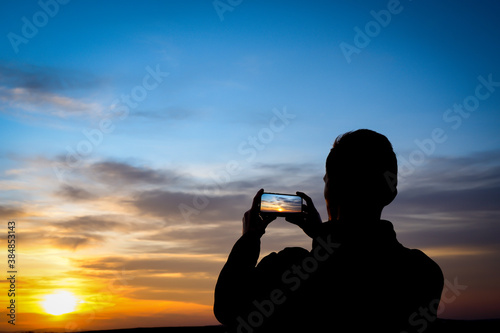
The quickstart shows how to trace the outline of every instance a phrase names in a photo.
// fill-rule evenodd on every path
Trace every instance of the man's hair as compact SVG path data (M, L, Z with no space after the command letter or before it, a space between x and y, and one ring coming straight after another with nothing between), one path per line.
M337 137L326 161L326 170L329 181L329 193L334 196L338 203L349 204L369 204L379 206L385 206L393 200L397 193L396 187L397 183L397 159L390 142L384 135L368 129L360 129L355 131L348 132Z

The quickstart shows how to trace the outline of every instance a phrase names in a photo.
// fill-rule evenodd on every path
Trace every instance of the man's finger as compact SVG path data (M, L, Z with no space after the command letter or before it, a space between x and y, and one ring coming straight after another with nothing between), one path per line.
M298 191L295 193L306 201L308 207L313 208L314 208L314 204L311 198L306 194L302 192Z
M303 224L304 222L304 217L302 216L288 216L284 218L286 219L285 220L291 223L299 226Z
M264 189L260 189L257 193L253 199L252 208L252 210L256 210L258 207L260 203L260 198L261 196L264 191Z
M264 223L267 225L271 222L275 220L276 218L276 216L272 215L261 215L262 221Z

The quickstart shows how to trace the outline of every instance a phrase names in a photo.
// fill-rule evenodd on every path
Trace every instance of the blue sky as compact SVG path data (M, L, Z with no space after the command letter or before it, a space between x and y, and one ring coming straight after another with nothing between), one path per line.
M148 258L152 253L190 257L205 252L214 262L214 268L202 273L207 275L203 291L186 284L173 297L167 288L152 298L195 303L205 310L182 321L150 321L161 325L214 322L210 312L212 287L221 264L241 230L240 218L261 186L272 192L304 191L312 196L325 219L322 195L324 160L336 136L352 129L369 128L385 134L393 143L403 174L399 196L384 214L393 221L402 243L423 249L440 264L448 280L457 277L472 287L453 304L447 304L443 317L480 318L500 316L496 281L500 275L490 264L500 257L500 243L491 236L499 233L500 163L500 47L499 4L493 1L258 1L70 1L44 1L1 2L0 9L0 122L0 212L3 219L18 219L35 248L45 248L48 254L74 258L69 265L56 268L63 272L77 272L84 258L95 263L92 267L99 274L108 255L128 260L125 254ZM277 220L263 244L264 254L292 244L308 246L308 241L291 226ZM194 261L193 266L176 268L184 276L204 265ZM130 262L132 274L140 279L147 270ZM96 319L90 328L117 327ZM194 209L187 220L179 207L183 204ZM357 52L345 56L341 44L357 48ZM462 268L475 263L478 276ZM26 268L34 282L42 273ZM146 296L134 293L129 300L148 300ZM452 110L464 105L461 114Z

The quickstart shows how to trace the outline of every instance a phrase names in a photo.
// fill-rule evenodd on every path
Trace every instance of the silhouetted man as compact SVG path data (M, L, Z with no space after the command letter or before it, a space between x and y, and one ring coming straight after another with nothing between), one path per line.
M326 160L325 197L329 221L323 223L310 197L303 193L297 192L306 202L305 213L298 217L286 219L300 227L313 239L312 250L308 251L301 248L286 248L278 253L272 253L257 263L260 251L260 240L267 226L275 217L259 215L258 205L262 189L255 196L251 209L243 215L243 234L234 246L219 276L215 291L214 312L218 320L230 329L240 332L330 331L335 332L426 332L435 320L443 286L443 275L438 265L421 251L404 247L398 242L391 222L380 219L383 208L394 200L397 193L397 161L391 144L386 137L373 131L363 129L347 133L337 138Z

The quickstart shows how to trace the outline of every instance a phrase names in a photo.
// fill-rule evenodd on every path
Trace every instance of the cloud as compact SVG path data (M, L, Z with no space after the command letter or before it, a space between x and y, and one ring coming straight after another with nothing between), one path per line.
M56 236L52 237L51 242L54 246L59 248L66 249L76 250L78 248L94 246L104 241L104 237L99 235L93 234L82 234L78 236Z
M498 210L498 203L500 199L500 151L490 151L470 155L465 157L437 157L429 159L429 163L407 178L406 182L397 199L397 204L405 207L408 213L419 211L432 212L449 212L494 211Z
M398 230L398 237L403 243L415 246L435 249L436 253L455 252L459 249L463 255L479 254L493 251L497 253L500 249L500 241L496 235L500 234L500 215L498 203L500 202L500 151L489 151L458 157L437 157L429 158L428 163L415 171L415 173L405 179L405 184L393 203L385 210L387 218L393 220Z
M158 185L173 184L179 181L180 177L176 172L168 170L155 170L150 168L134 166L123 162L107 161L93 164L89 167L88 175L104 183L117 186L122 185L141 184L151 184Z
M60 249L70 250L74 251L78 249L92 247L102 244L105 240L104 236L89 232L71 232L67 231L57 232L53 232L49 230L39 229L31 229L29 230L25 230L16 235L20 242L26 244L25 247L38 248L54 247Z
M92 247L100 245L108 241L118 239L122 240L130 238L135 239L144 232L145 226L151 230L159 226L153 221L137 221L128 215L84 215L69 218L65 220L53 222L49 222L50 228L48 228L44 236L52 246L63 248L68 248L74 250L83 247ZM145 249L152 244L142 244L136 250L140 253L144 253ZM133 246L128 247L135 251Z
M117 222L113 220L106 216L82 216L78 217L75 217L69 220L62 222L57 222L52 225L62 231L78 233L83 232L102 232L118 230L125 231L130 229L130 225L126 223L121 222Z
M230 220L241 219L242 214L248 209L251 204L251 197L242 194L209 196L205 195L203 191L193 193L177 192L165 190L150 190L137 193L128 203L138 209L141 214L162 217L169 224L180 224L193 222L196 223L221 222Z
M65 184L60 187L60 188L56 193L57 195L70 200L82 201L83 200L88 200L97 197L88 191L82 188Z
M49 216L44 219L28 220L22 221L23 230L18 235L22 242L31 248L46 248L53 247L61 249L78 250L84 248L103 246L108 241L113 240L117 237L125 238L131 233L142 230L143 226L141 226L139 222L135 222L125 215L84 215L69 217L61 220L57 220Z
M234 244L241 235L242 229L242 218L243 212L238 217L225 223L215 223L204 225L174 225L168 226L161 230L144 235L140 235L138 239L145 244L157 244L155 248L151 248L148 252L153 253L181 254L185 253L202 254L210 254L222 258L226 258ZM266 234L262 240L262 254L274 251L279 251L285 247L294 246L298 246L310 249L311 245L311 240L300 228L287 222L282 218L278 218L269 225L266 230Z
M456 216L452 215L444 216L427 215L423 212L419 219L405 218L403 215L393 220L396 226L402 230L398 233L398 237L404 244L407 243L413 246L438 248L436 247L451 248L470 248L483 249L489 251L495 248L500 251L500 241L497 236L500 232L500 226L497 221L500 217L500 213L493 213L489 216L471 213L465 215L459 214Z
M104 80L93 75L73 70L65 70L56 68L28 65L19 66L12 63L7 64L0 61L0 101L3 105L0 110L11 113L22 113L26 112L54 116L61 118L66 118L70 116L93 116L100 115L104 109L102 105L92 102L88 102L83 98L74 97L76 92L81 95L82 91L96 90L103 84ZM88 96L87 92L82 96Z
M465 156L450 157L444 156L437 156L428 159L428 163L415 169L415 172L405 177L405 182L414 187L434 189L446 188L455 190L460 189L487 187L496 186L500 185L500 150L491 150L493 151L480 152Z
M23 88L33 92L54 93L58 93L65 90L82 90L95 89L103 84L105 80L89 73L75 70L64 70L60 68L48 67L25 64L21 66L14 63L7 63L0 61L0 86L15 87Z
M150 252L159 253L191 253L227 255L237 239L241 236L242 224L241 218L230 223L193 226L182 226L177 225L169 226L159 231L153 232L146 235L141 235L139 239L146 243L150 243L154 242L158 246Z
M144 288L146 287L141 288L141 283L137 283L136 289L126 295L131 299L151 300L157 300L162 301L166 300L184 302L192 302L202 304L213 304L213 291L215 283L215 279L205 279L187 278L177 279L160 277L156 278L148 277L141 277L142 281L150 286L154 285L158 285L158 289Z
M174 256L164 255L156 258L146 257L133 257L115 256L103 257L96 259L87 261L87 260L74 259L75 263L80 269L100 271L136 271L138 275L146 274L179 273L188 275L195 273L207 273L211 275L218 274L220 267L220 261L212 259L208 256L201 256L193 258L188 255L180 256Z
M22 87L9 88L0 86L0 101L6 104L0 109L10 113L12 109L43 114L65 118L69 116L77 116L86 115L95 116L101 114L104 108L100 105L96 103L88 103L78 99L57 94L30 89Z
M407 190L407 193L401 194L397 200L398 205L407 207L407 212L410 213L424 212L428 213L433 212L439 212L458 213L476 211L492 211L498 209L498 203L500 199L500 186L496 186L491 188L477 188L458 190L440 190L430 191L426 188L422 188L418 191Z
M13 207L2 205L0 205L0 218L5 219L15 219L27 215L25 211L22 209L17 207Z
M177 243L185 236L185 241L179 247L188 246L190 240L198 240L199 247L213 253L215 244L227 244L222 238L223 234L231 243L241 231L241 220L243 215L251 206L253 197L260 187L264 187L270 191L284 191L290 193L300 190L310 194L317 203L319 210L324 213L324 208L322 204L324 200L322 196L323 188L322 174L312 176L311 166L294 166L278 164L274 166L257 167L259 175L249 175L247 180L236 180L225 183L208 182L193 178L184 177L182 182L178 182L173 186L166 185L161 188L138 190L128 199L123 201L133 207L142 215L162 218L167 226L216 225L221 226L218 230L204 229L200 234L180 228L172 232ZM232 224L238 226L227 235L224 228ZM203 237L212 238L206 244ZM172 238L168 235L164 235L166 240ZM227 252L227 245L223 248ZM156 240L161 240L161 236Z

